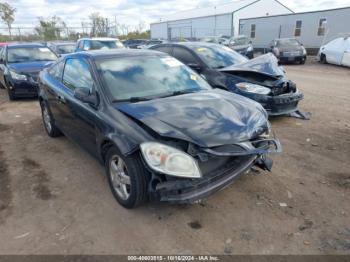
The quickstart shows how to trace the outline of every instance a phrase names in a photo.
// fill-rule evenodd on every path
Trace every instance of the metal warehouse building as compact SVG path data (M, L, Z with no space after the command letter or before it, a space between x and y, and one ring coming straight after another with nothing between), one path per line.
M276 0L242 0L240 1L234 1L226 4L195 9L181 12L170 15L161 19L161 22L151 24L151 38L169 39L181 37L188 38L200 38L206 36L213 36L226 35L230 36L239 34L239 21L246 18L294 13L294 12Z
M311 12L289 14L266 17L261 17L245 19L240 20L239 33L247 36L251 38L256 48L267 48L273 39L278 38L294 37L300 40L307 49L317 49L322 45L335 38L346 35L349 36L350 30L350 7Z

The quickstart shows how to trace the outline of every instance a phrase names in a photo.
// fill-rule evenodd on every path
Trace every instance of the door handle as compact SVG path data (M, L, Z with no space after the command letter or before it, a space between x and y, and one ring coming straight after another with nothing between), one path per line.
M64 97L60 95L56 95L58 96L56 97L59 103L61 103L65 104L66 101Z

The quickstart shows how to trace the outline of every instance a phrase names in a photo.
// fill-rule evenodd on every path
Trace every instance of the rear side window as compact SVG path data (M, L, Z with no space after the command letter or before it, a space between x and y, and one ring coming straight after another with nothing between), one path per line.
M182 63L187 64L198 64L198 62L195 58L192 53L184 48L178 47L174 47L173 54L174 57L182 62Z
M93 86L93 81L89 67L88 63L84 60L80 59L67 59L64 70L63 79L63 84L70 89L73 90L76 88L85 88L89 90L92 90Z

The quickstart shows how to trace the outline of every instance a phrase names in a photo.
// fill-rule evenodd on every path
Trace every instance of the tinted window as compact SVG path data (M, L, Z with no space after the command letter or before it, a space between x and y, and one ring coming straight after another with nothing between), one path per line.
M212 89L200 76L177 60L168 56L161 57L155 56L139 57L111 58L96 63L100 74L107 88L110 92L112 96L112 100L123 100L138 97L156 97L170 95L176 91L184 91L189 92Z
M300 43L295 39L279 39L281 40L277 40L277 44L276 45L280 47L295 47L300 46Z
M65 65L63 77L63 81L64 85L73 90L76 88L86 88L90 90L92 89L93 85L93 79L92 79L88 63L86 61L79 59L68 59Z
M83 50L83 42L85 41L80 40L82 41L79 41L78 45L78 49L81 50Z
M123 44L118 40L107 41L103 41L93 40L91 42L91 50L106 49L111 49L124 48Z
M178 47L174 47L173 52L173 56L177 59L184 63L185 64L198 64L198 62L192 54L192 53L184 48Z
M52 61L57 59L57 57L49 48L45 47L18 47L14 48L9 48L8 51L8 62L11 63L29 62L36 61Z
M74 51L75 45L73 44L67 44L63 45L57 45L56 50L57 53L60 54L65 54L72 53Z
M239 64L248 61L248 59L238 53L227 47L220 45L213 45L209 46L193 46L192 48L201 59L211 68L215 69L222 68L236 64Z

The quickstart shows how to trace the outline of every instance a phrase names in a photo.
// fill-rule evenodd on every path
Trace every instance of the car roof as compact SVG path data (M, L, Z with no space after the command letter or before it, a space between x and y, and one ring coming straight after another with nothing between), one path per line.
M15 43L11 44L8 44L7 47L10 48L26 48L43 47L43 48L47 47L46 45L38 43Z
M77 41L84 40L89 40L104 41L114 41L119 40L118 38L114 38L102 37L97 37L93 38L82 38Z
M46 44L59 45L74 45L77 43L73 42L49 42Z
M96 60L108 58L123 57L134 57L155 56L167 56L167 54L153 50L145 50L125 49L111 49L107 50L98 50L86 51L69 54L64 58L76 58L81 57L90 58Z
M174 43L170 43L160 44L156 46L164 46L168 45L174 46L178 45L179 46L184 46L189 48L196 47L208 47L223 46L221 45L216 43L200 42L172 42Z

